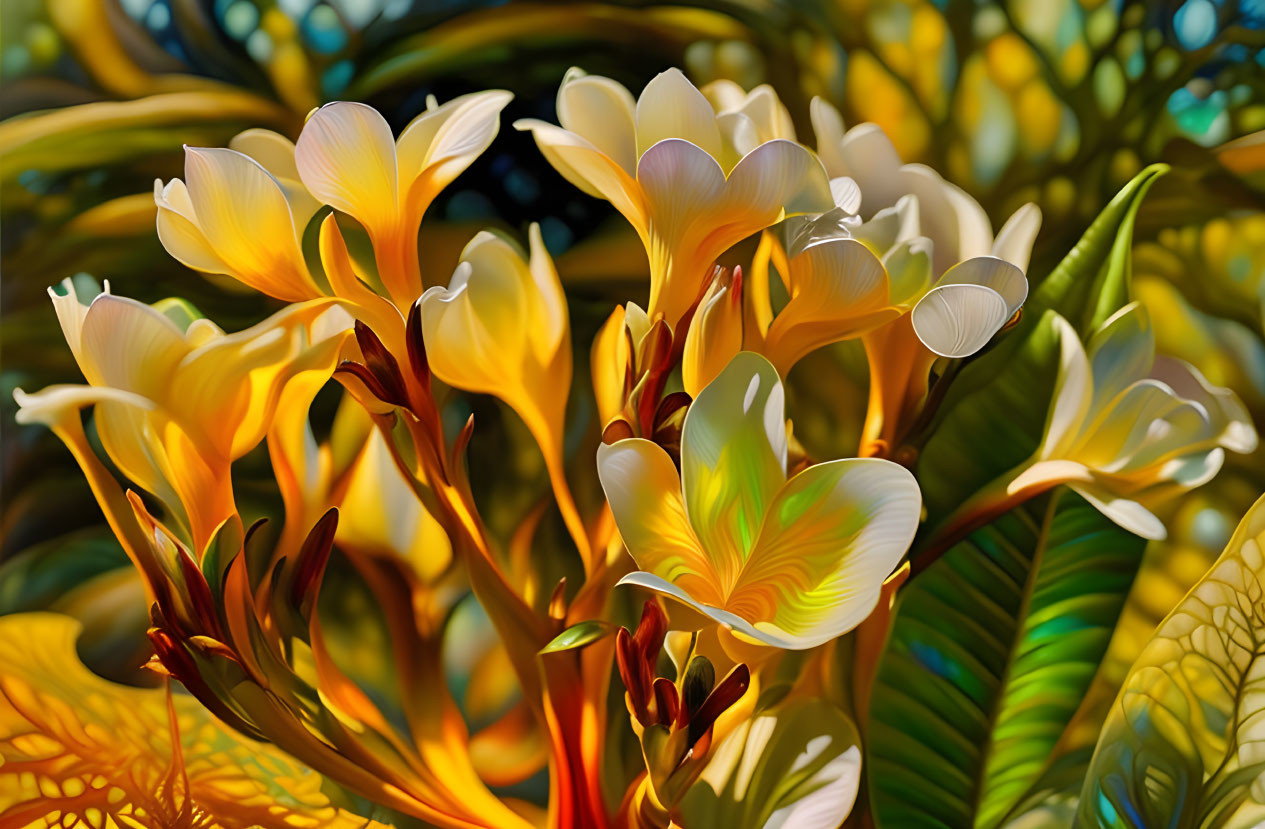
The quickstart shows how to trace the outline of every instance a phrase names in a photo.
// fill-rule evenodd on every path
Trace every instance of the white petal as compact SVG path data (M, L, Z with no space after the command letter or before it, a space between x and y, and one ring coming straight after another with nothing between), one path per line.
M1074 485L1070 487L1088 501L1107 517L1124 529L1137 535L1152 540L1162 540L1166 538L1167 532L1163 522L1146 508L1135 501L1117 497L1107 492L1081 485Z
M1022 270L1007 261L991 256L981 256L965 260L949 269L938 282L940 286L967 284L980 285L991 289L999 294L1005 302L1009 314L1013 314L1025 301L1028 291L1028 283Z
M913 308L911 319L916 334L926 347L940 356L958 358L969 356L987 344L1011 316L1003 297L991 288L970 284L937 286L927 293Z
M1028 203L1015 212L1006 222L996 236L992 249L992 254L1013 264L1022 271L1027 272L1032 247L1041 226L1042 216L1040 209L1034 204Z
M1183 398L1201 403L1209 413L1218 432L1220 445L1234 452L1249 454L1257 448L1258 436L1250 416L1242 402L1231 389L1211 385L1196 367L1184 361L1160 355L1155 358L1150 376L1165 383Z
M20 388L14 389L14 398L19 407L14 419L21 424L39 423L53 428L67 416L77 417L80 409L105 401L111 401L125 404L145 410L155 409L155 404L146 398L120 389L79 385L52 385L29 395Z
M862 215L872 215L882 208L893 206L905 192L899 174L902 162L895 147L878 124L864 123L850 129L845 135L840 146L840 153L846 169L840 174L849 176L856 180L862 192Z
M831 179L830 183L832 198L836 207L841 209L848 214L855 214L859 211L862 199L862 194L860 188L854 179L845 176Z
M837 177L849 175L840 149L845 132L843 119L835 107L820 97L813 97L810 106L810 116L815 135L817 151L830 176Z
M982 206L972 197L958 186L946 182L946 193L956 213L959 234L957 255L959 260L988 255L992 249L993 237L990 221Z

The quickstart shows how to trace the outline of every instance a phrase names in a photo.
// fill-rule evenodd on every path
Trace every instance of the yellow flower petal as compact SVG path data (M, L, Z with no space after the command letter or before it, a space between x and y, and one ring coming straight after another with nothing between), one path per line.
M824 345L856 337L902 313L890 305L888 275L882 264L866 246L853 239L839 238L817 243L790 259L788 279L790 299L771 324L763 351L783 376L803 356Z
M220 256L197 224L195 211L183 180L173 179L164 186L159 179L155 181L154 198L157 208L157 231L160 241L168 253L187 267L209 273L229 273L232 269Z
M681 483L673 462L661 448L647 440L634 438L599 447L597 457L599 477L624 543L639 568L676 585L699 601L713 605L723 604L723 595L710 559L700 546L687 518L681 492Z
M636 140L638 157L643 156L653 145L665 139L680 139L690 142L714 158L720 156L722 150L721 137L716 124L716 114L711 105L703 95L684 75L679 69L671 68L659 74L646 85L637 101L636 110Z
M256 289L288 301L307 299L318 294L308 274L299 245L299 236L301 232L280 183L253 159L234 150L186 148L186 190L195 215L193 220L217 255L228 267L230 274Z
M567 73L558 91L556 106L559 122L563 128L583 138L616 163L630 176L635 175L639 155L636 140L636 103L631 94L624 86L608 78L586 74L577 68L572 68Z
M114 387L154 399L161 399L177 364L190 351L183 332L161 312L132 299L103 294L96 298L84 314L81 337L82 367L86 378L91 385Z
M733 284L727 276L723 279L714 280L701 302L688 331L682 359L682 374L685 391L693 397L697 397L704 387L710 383L743 347L743 312L741 286Z
M499 130L500 113L513 97L511 93L501 90L489 90L458 97L417 117L402 132L397 142L398 168L398 188L409 213L409 222L420 221L421 214L437 194L462 172L489 147Z
M389 125L375 109L360 103L339 101L325 105L312 114L305 125L296 144L296 165L302 182L315 197L338 210L353 216L373 233L388 233L395 223L399 204L396 147Z
M877 603L882 583L900 562L917 532L922 496L913 475L903 467L889 461L867 458L838 460L809 467L786 483L771 503L758 541L724 609L750 621L764 634L783 641L782 647L809 648L836 637L862 622Z
M538 147L554 169L572 184L589 195L609 201L644 238L646 231L646 209L640 187L623 167L584 138L574 133L535 119L522 119L514 123L515 129L531 131Z

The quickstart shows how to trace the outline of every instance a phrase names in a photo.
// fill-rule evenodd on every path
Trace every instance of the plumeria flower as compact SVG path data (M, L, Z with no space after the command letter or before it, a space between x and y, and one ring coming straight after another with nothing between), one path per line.
M915 236L926 239L917 245L929 258L929 277L921 284L906 284L914 291L901 298L911 314L912 329L924 347L939 356L961 358L977 352L1006 324L1027 296L1026 274L1031 248L1041 223L1040 209L1029 203L1014 213L994 238L988 216L974 199L924 164L903 164L890 140L876 124L862 124L844 132L840 114L822 99L814 99L811 111L821 159L835 182L846 180L855 184L842 190L848 201L839 200L838 209L868 220L886 219L880 225L901 227L904 242ZM836 294L845 298L856 294L875 277L870 267L851 270L819 271L800 283L831 278L844 283L861 282L861 287L835 288ZM883 226L879 237L855 232L856 223L839 223L835 237L859 236L885 264L892 251L884 242L892 238Z
M1225 450L1250 454L1257 446L1258 436L1243 405L1232 391L1210 385L1196 368L1183 361L1155 355L1154 333L1144 308L1137 302L1127 305L1103 323L1084 347L1072 326L1060 317L1054 319L1061 338L1061 359L1058 379L1040 449L1007 486L1009 496L1027 496L1064 483L1124 528L1149 539L1165 538L1165 526L1149 509L1161 501L1209 481L1222 466Z
M588 194L608 200L635 227L648 253L651 271L649 318L662 318L675 330L688 310L701 298L715 258L734 244L792 214L825 211L831 206L828 178L812 151L782 136L764 140L750 115L728 112L721 114L676 68L654 77L635 102L629 91L615 81L572 69L566 75L558 92L557 107L561 128L536 120L516 121L515 128L531 130L542 152L559 173Z
M54 426L86 405L95 405L97 430L106 453L125 476L160 499L180 517L198 553L235 509L229 472L230 463L255 447L265 436L283 388L298 373L311 371L330 377L351 320L326 299L293 305L250 329L230 335L183 303L168 301L151 306L104 291L87 305L80 303L69 280L64 281L64 295L50 290L62 331L89 386L53 386L32 395L16 390L19 422L41 422Z
M652 327L652 323L644 310L633 301L625 305L617 306L595 337L591 350L591 377L600 424L604 425L623 412L632 385L641 374L639 356L644 342Z
M573 373L567 303L557 272L545 247L538 224L530 227L530 259L515 243L488 231L481 232L467 245L447 288L438 286L428 289L419 300L428 366L442 382L467 391L494 395L509 405L521 417L542 450L561 509L576 542L587 557L586 535L563 475L563 437L566 403Z
M787 479L787 434L782 383L771 363L759 355L744 351L700 394L687 413L681 443L681 472L660 446L636 437L599 448L597 469L623 541L640 569L621 581L657 591L698 610L749 642L794 649L810 648L845 633L864 620L876 604L882 583L902 559L917 529L922 501L918 485L907 469L882 459L845 459L816 464Z
M305 263L301 245L306 226L323 203L359 220L372 239L381 283L397 306L406 310L423 290L417 256L417 236L423 215L435 196L489 146L499 129L499 114L512 97L508 92L496 90L461 96L441 106L431 97L427 111L412 121L395 141L386 120L373 108L354 102L333 102L312 113L295 145L283 136L264 130L251 129L231 140L229 149L186 148L185 181L155 182L159 237L176 259L197 270L229 275L258 290L289 302L321 295Z
M285 301L301 301L321 295L302 254L302 237L307 224L321 206L300 182L291 141L275 133L254 128L231 140L229 149L185 147L185 180L154 181L158 237L168 252L186 266L203 272L229 275L256 290Z

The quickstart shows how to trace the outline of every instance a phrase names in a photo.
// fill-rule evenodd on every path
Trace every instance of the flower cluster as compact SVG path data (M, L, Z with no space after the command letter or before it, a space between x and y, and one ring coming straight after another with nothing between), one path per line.
M770 86L747 91L726 80L697 88L677 69L659 74L636 98L616 81L571 69L557 90L557 121L517 120L561 178L618 210L643 243L649 265L648 302L617 305L589 347L591 389L571 411L574 353L567 293L538 227L475 234L450 277L430 272L417 238L429 205L495 139L510 93L492 90L429 106L397 136L370 106L339 101L313 111L296 140L253 128L221 148L187 148L184 177L155 183L158 235L169 254L195 270L230 277L287 305L248 330L228 334L181 299L148 305L69 282L49 294L86 384L17 394L21 421L47 423L70 448L146 587L154 670L179 683L228 726L283 751L365 803L445 827L716 826L838 826L856 800L868 703L909 559L919 582L941 552L962 549L970 533L1065 486L1122 530L1162 538L1162 502L1211 479L1229 452L1252 452L1257 436L1239 400L1182 362L1158 355L1145 310L1125 301L1091 326L1051 288L1028 316L1028 264L1042 214L1023 205L995 232L980 204L928 167L906 163L876 125L845 126L828 102L812 101L813 150ZM923 505L928 475L953 475L920 461L923 447L950 455L973 388L997 388L1002 351L1058 353L1051 389L1022 376L1049 415L1016 438L1026 462L1001 466L992 487ZM870 384L856 457L821 458L795 436L791 373L814 352L847 342L865 352ZM478 481L514 478L512 469L469 470L466 453L481 434L460 395L494 396L521 422L548 479L506 533ZM265 442L279 507L262 524L239 508L233 464ZM621 778L609 758L630 728L645 766ZM548 768L548 802L534 803L504 793ZM315 427L313 402L328 387L341 394L332 426ZM491 635L458 639L469 594ZM621 680L628 711L608 710L608 685ZM634 634L621 628L635 597L645 609ZM198 789L211 809L255 813ZM165 743L154 774L172 765L180 739ZM473 668L452 682L454 652ZM565 533L546 534L555 506ZM317 797L323 815L347 816Z

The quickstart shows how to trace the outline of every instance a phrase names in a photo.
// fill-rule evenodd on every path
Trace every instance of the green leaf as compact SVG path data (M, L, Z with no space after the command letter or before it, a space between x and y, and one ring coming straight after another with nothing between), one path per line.
M616 627L611 623L599 620L591 620L578 623L562 631L539 652L540 656L584 647L603 638L614 634Z
M1056 310L1084 336L1129 302L1133 231L1138 211L1152 184L1170 169L1166 164L1152 164L1137 174L1112 200L1093 222L1077 244L1042 282L1026 303L1025 309L1041 313L1047 310Z
M869 724L869 785L877 825L889 829L908 826L990 829L1003 825L1057 760L1055 749L1097 671L1142 555L1144 541L1120 529L1072 491L1057 491L1011 511L958 544L901 590L890 639L876 678Z
M1078 823L1085 827L1189 827L1258 826L1265 815L1265 717L1265 553L1265 500L1263 496L1248 512L1215 565L1164 620L1131 669L1101 733L1081 797Z
M689 790L681 802L682 826L721 827L728 829L760 829L783 826L798 829L836 829L851 811L858 787L861 759L858 735L851 721L836 707L820 700L800 700L744 722L722 742L697 783Z

